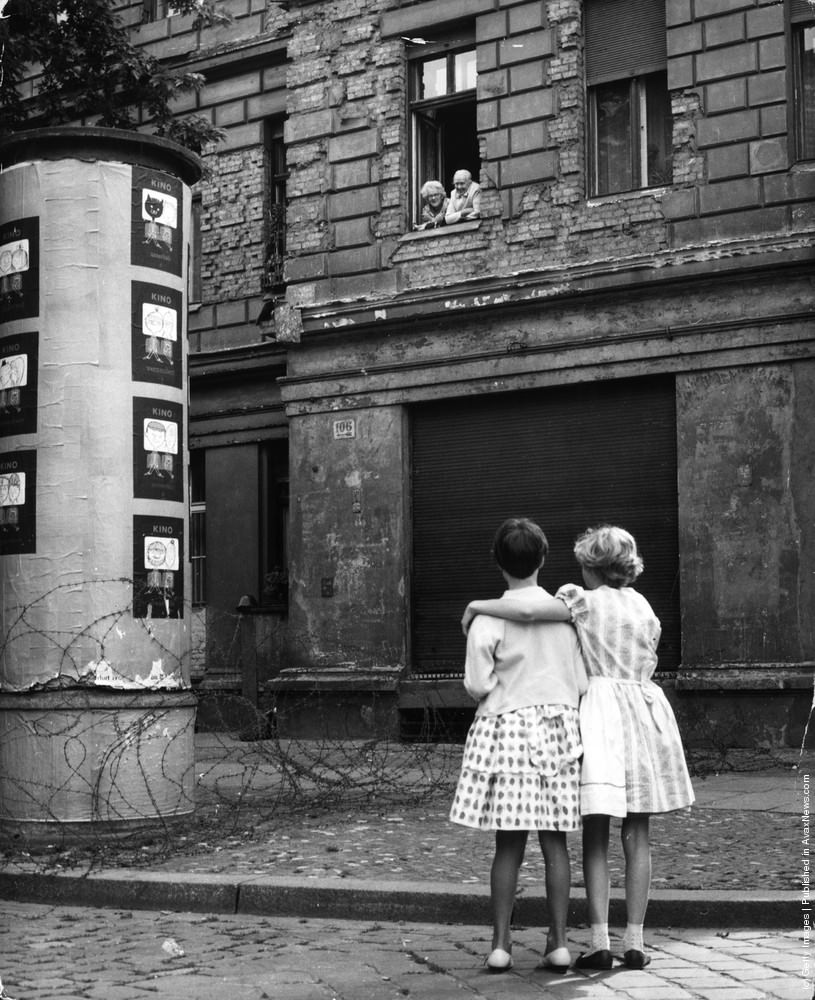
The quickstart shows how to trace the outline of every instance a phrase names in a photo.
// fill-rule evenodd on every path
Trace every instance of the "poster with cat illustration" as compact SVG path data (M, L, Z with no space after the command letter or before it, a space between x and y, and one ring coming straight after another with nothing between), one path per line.
M183 204L182 183L176 178L160 171L140 166L133 166L131 230L131 264L154 268L181 276L183 237L181 221Z

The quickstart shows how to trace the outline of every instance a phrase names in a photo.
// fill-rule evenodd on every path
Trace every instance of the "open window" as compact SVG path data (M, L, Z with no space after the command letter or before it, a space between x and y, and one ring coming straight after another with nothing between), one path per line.
M458 170L468 170L476 182L479 178L480 164L476 120L476 57L474 33L468 29L438 40L413 39L408 42L411 140L411 183L412 221L414 225L421 222L421 186L430 180L439 181L448 194L453 187L453 175Z
M585 51L588 116L588 166L590 195L595 196L665 185L672 183L672 121L666 69L667 65L665 6L650 0L588 0L585 9Z
M790 0L790 34L792 50L794 155L796 160L815 159L815 8L806 0Z

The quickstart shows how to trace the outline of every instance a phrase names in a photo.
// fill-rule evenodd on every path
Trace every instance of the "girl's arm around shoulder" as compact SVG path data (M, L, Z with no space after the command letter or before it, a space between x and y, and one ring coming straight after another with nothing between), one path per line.
M574 669L577 682L578 693L582 697L586 692L588 688L588 676L583 658L578 645L574 661Z
M462 631L466 636L473 618L481 614L522 623L549 621L554 622L570 621L570 613L565 604L560 600L541 592L540 596L536 595L528 595L517 599L508 597L495 599L476 600L469 603L462 618Z

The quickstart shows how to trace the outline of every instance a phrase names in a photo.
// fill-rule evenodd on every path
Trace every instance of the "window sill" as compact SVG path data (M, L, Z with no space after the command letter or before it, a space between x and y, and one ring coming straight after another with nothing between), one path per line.
M458 233L478 230L481 223L481 219L477 219L453 224L435 229L422 230L409 232L404 234L398 238L398 242L408 242L420 240L431 240Z
M271 615L285 616L288 612L288 603L278 602L272 603L248 605L238 605L236 610L239 614L252 616Z
M587 207L593 207L605 205L611 202L634 200L639 199L645 196L659 198L664 197L671 189L671 185L663 185L659 186L645 187L639 189L617 192L601 195L592 196L587 199Z

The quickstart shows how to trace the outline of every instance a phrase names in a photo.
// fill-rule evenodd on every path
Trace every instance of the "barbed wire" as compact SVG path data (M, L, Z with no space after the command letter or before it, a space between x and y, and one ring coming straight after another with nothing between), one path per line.
M28 693L15 693L13 708L0 690L0 718L6 717L0 737L0 849L6 864L22 859L45 868L69 859L91 868L125 855L138 864L140 844L151 843L150 858L196 849L198 843L216 844L261 826L267 831L294 818L340 810L388 810L427 803L447 803L458 776L463 741L474 709L440 708L429 695L414 694L411 712L399 711L396 697L376 693L354 707L353 727L341 735L321 731L319 719L332 721L332 710L318 684L282 688L274 682L292 655L301 662L314 637L294 634L282 614L215 614L186 606L183 614L194 638L189 656L193 693L99 685L94 676L81 674L76 648L79 635L97 644L101 656L111 626L133 615L129 606L107 610L77 633L42 629L42 637L59 646L64 674ZM725 770L751 770L789 762L791 753L767 742L751 750L733 750L735 734L751 722L734 709L725 728L701 710L683 733L693 774ZM0 642L0 656L5 656L14 642L40 629L32 604L18 613ZM343 646L341 660L369 664L382 657L382 651ZM247 695L241 688L249 658L257 687ZM308 738L297 737L291 719L311 719ZM51 757L30 767L20 763L35 749ZM47 602L64 584L41 596L35 604ZM173 701L180 695L190 706L179 710ZM169 651L145 628L165 656ZM29 696L38 707L24 710ZM36 697L47 694L46 708Z

